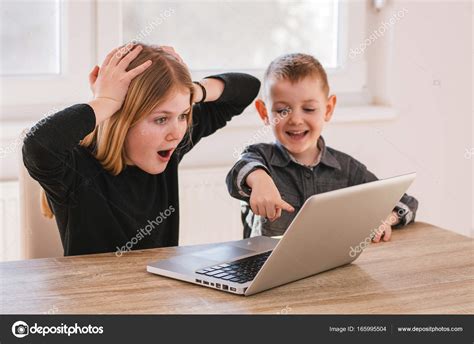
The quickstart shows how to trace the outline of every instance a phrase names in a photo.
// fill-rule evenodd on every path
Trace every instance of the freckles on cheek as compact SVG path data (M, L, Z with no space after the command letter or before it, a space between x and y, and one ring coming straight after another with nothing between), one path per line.
M150 127L148 126L144 126L138 129L137 132L138 136L143 138L146 137L150 136L152 133L152 131Z
M146 142L146 136L142 135L140 131L138 130L132 130L134 131L129 131L125 140L125 145L126 151L129 156L136 157L137 154L140 154L147 145Z
M141 128L137 131L136 140L140 145L148 145L156 141L156 129L155 132L152 128L148 127L143 127L145 128Z

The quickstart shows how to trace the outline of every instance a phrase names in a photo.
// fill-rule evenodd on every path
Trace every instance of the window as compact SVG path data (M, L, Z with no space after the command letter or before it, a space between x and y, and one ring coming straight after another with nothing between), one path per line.
M41 118L41 114L64 104L78 103L90 98L90 91L88 85L88 75L95 62L95 14L94 3L87 1L66 1L56 0L34 1L14 1L9 0L0 2L0 34L2 47L0 68L1 80L1 119Z
M188 64L195 80L213 73L236 70L250 73L261 78L265 68L272 59L284 53L300 51L315 55L327 69L332 91L338 94L339 105L364 104L367 99L367 68L366 53L354 59L349 58L349 48L357 46L364 41L366 34L366 3L362 1L326 0L319 1L301 0L230 1L204 0L150 1L78 1L46 0L39 2L32 2L5 0L0 7L2 46L12 46L12 51L1 51L1 119L38 118L50 109L89 100L88 74L95 63L100 63L112 48L135 39L145 42L175 46Z
M20 2L6 1L0 3L1 22L0 27L0 43L2 47L0 51L0 72L1 76L10 75L60 74L60 39L59 41L60 29L59 21L60 15L60 2L57 0L46 2Z
M365 102L367 77L365 56L354 59L348 58L350 47L356 46L365 39L366 4L362 1L324 0L320 1L300 0L227 1L177 0L179 1L138 1L98 2L99 55L103 56L116 45L136 40L148 43L174 46L189 66L194 78L200 78L213 73L235 70L251 73L260 78L269 62L279 55L291 52L305 52L317 56L328 72L332 90L338 93L340 104L345 102L360 103Z
M163 2L124 2L122 11L123 39L126 43L135 39L157 44L172 45L180 52L190 68L195 71L245 70L262 70L277 56L285 53L298 51L313 54L328 68L336 68L338 64L338 1L259 1L255 2L245 1L185 1Z

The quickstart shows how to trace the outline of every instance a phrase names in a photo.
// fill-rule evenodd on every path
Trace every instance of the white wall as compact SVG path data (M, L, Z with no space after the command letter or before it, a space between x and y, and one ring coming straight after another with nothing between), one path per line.
M395 1L393 11L404 7L408 11L405 17L394 27L393 54L392 62L389 68L392 72L392 83L390 88L394 107L398 109L399 119L393 123L377 126L382 132L365 142L365 147L370 147L372 158L374 169L382 175L405 171L409 169L416 170L419 174L412 191L420 200L419 220L424 220L463 234L473 234L473 226L472 215L474 211L472 200L473 188L473 157L469 160L464 157L465 149L472 148L472 27L472 4L468 2L419 2ZM376 156L389 158L385 160L378 160Z

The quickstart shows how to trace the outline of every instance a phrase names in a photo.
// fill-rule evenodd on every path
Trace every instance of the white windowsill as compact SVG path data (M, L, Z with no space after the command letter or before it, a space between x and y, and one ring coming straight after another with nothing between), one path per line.
M366 122L395 120L397 117L397 112L395 108L388 106L374 105L369 106L364 106L342 107L338 109L336 108L331 122L336 123Z

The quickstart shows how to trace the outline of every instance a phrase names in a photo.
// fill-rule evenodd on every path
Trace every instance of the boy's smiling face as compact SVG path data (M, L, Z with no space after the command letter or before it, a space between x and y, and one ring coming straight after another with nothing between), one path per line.
M336 97L327 95L320 80L316 77L309 76L295 82L285 79L279 80L269 79L264 90L266 103L260 99L256 101L256 106L260 116L266 125L271 125L276 139L301 163L309 165L314 163L318 154L317 143L325 123L330 121L336 102Z

